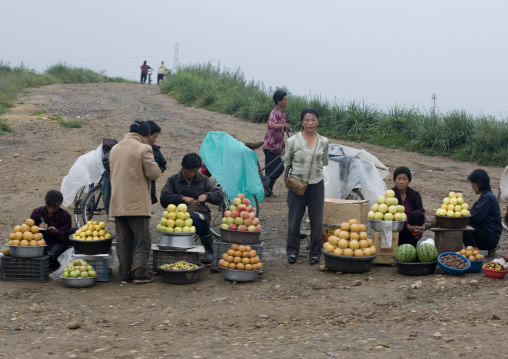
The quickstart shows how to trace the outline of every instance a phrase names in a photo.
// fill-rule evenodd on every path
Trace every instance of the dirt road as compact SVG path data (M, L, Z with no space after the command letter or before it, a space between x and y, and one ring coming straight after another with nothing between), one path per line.
M294 266L285 261L285 235L287 227L287 211L283 185L280 180L274 188L279 197L265 199L261 205L261 222L266 230L263 234L265 272L256 282L243 284L227 283L220 274L206 270L201 281L193 285L177 286L163 283L159 277L152 283L144 286L120 285L118 278L81 290L66 288L54 281L43 283L0 282L0 317L2 321L0 356L7 358L51 357L56 358L324 358L330 357L347 358L370 357L378 358L437 357L459 358L502 357L508 348L504 341L508 316L506 308L507 280L492 280L479 273L456 277L439 274L423 277L400 276L393 266L377 266L366 274L339 274L322 271L302 256ZM158 141L168 162L168 169L157 182L159 190L168 176L178 171L182 156L189 151L198 152L202 140L209 130L225 131L242 141L262 141L266 125L246 122L236 118L181 106L169 97L159 94L156 86L105 83L84 85L55 85L28 90L19 96L17 106L3 116L15 131L0 138L0 236L4 249L12 227L28 218L32 209L43 204L44 194L51 189L59 189L61 181L78 156L96 148L104 137L122 139L133 120L155 120L163 129ZM472 204L476 198L466 180L467 176L477 165L363 144L334 141L372 152L393 171L396 166L406 165L414 172L412 186L422 194L425 208L431 214L449 189L461 189L467 201ZM81 129L66 129L46 117L55 112L69 119L82 119L85 123ZM502 169L482 166L491 175L493 188L497 189ZM153 240L158 241L155 226L163 210L155 204L153 219ZM503 232L501 250L507 249L507 235ZM68 329L70 322L78 322L80 329ZM39 111L46 111L41 115L32 115ZM389 175L387 185L393 185Z

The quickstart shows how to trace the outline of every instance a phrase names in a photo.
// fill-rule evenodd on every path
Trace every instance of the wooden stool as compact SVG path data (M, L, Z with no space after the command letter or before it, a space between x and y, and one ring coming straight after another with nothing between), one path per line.
M463 231L474 231L474 227L468 226L461 229L452 229L436 227L437 228L430 228L431 231L435 233L435 242L436 248L439 254L446 252L457 252L463 249Z

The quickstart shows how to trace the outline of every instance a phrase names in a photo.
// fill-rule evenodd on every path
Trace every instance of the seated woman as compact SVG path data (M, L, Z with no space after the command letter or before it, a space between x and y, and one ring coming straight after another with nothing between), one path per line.
M195 205L195 212L191 214L191 218L198 234L205 249L205 255L202 260L203 263L208 264L212 262L213 256L213 240L210 231L210 224L211 220L210 209L206 206L205 201L218 206L224 199L224 195L220 188L216 186L213 180L204 175L201 171L203 164L201 158L195 153L189 153L184 156L181 163L182 167L178 174L170 176L161 191L160 202L164 209L170 204L178 205L184 203L190 206Z
M408 186L412 179L411 172L407 167L402 166L395 169L393 176L393 179L396 185L391 189L395 192L395 196L398 200L399 204L405 206L405 212L407 216L407 220L403 229L399 234L399 245L409 243L416 247L418 241L422 236L424 229L424 224L426 221L425 211L423 207L421 195Z
M474 203L470 211L469 225L474 228L474 231L463 231L463 242L465 246L472 246L481 250L490 250L495 249L499 242L502 231L500 208L495 195L491 192L490 179L485 170L477 169L472 172L467 179L475 193L480 195L478 201Z
M67 211L60 207L63 201L63 197L62 193L56 190L50 190L45 197L45 206L34 209L30 217L39 228L45 228L41 231L47 246L44 253L48 255L51 263L57 263L57 259L70 245L69 237L72 233L72 217Z

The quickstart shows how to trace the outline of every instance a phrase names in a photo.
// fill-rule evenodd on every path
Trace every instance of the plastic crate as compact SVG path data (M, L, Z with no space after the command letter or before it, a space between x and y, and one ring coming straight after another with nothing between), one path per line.
M41 282L45 282L49 280L49 256L46 255L34 258L17 258L9 256L5 256L1 257L0 274L0 280L5 281L22 281Z
M96 280L96 282L106 282L111 280L112 274L112 268L110 268L109 264L110 258L98 257L93 258L95 259L87 258L86 262L87 261L89 265L93 266L97 273Z
M199 261L199 252L194 252L184 251L172 250L152 249L153 253L153 272L160 272L160 265L173 262L180 261L180 260L195 261L195 262Z
M232 243L226 242L216 239L213 246L213 254L212 267L218 267L218 263L221 258L223 253L227 252L231 247ZM263 248L263 242L259 242L258 244L242 244L247 246L247 245L251 247L251 249L256 250L257 254L262 262L263 258L262 256Z

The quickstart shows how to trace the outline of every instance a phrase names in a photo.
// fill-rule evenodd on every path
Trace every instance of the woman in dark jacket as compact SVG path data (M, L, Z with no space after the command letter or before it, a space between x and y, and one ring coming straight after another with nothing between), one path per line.
M473 191L480 196L477 202L475 202L470 211L469 225L474 228L474 231L463 231L463 242L465 246L472 246L481 250L491 250L496 248L500 238L502 230L501 218L499 205L495 196L491 190L490 183L490 179L485 170L477 169L472 172L467 179L471 184Z
M412 179L411 172L408 167L399 167L394 170L393 179L396 185L391 189L395 192L395 196L398 200L399 204L405 206L405 212L407 216L407 220L403 229L399 234L399 245L409 243L416 247L418 241L422 236L426 219L421 196L418 192L408 186Z
M158 165L162 174L166 170L167 162L160 150L160 146L154 144L162 129L153 121L146 121L150 126L151 130L151 134L149 138L148 137L148 142L152 147L153 152L155 161ZM156 181L151 181L151 194L152 204L157 203L156 188Z
M202 159L195 153L190 153L184 156L181 164L182 168L179 173L169 177L161 192L160 203L164 209L170 204L177 205L183 203L188 205L188 211L192 212L191 217L193 224L196 228L196 232L200 237L202 243L205 248L205 255L202 260L203 263L208 264L212 262L213 256L213 240L210 231L210 224L211 220L210 209L206 206L206 202L216 205L221 204L224 199L224 195L220 188L216 186L213 180L201 173L202 165Z

